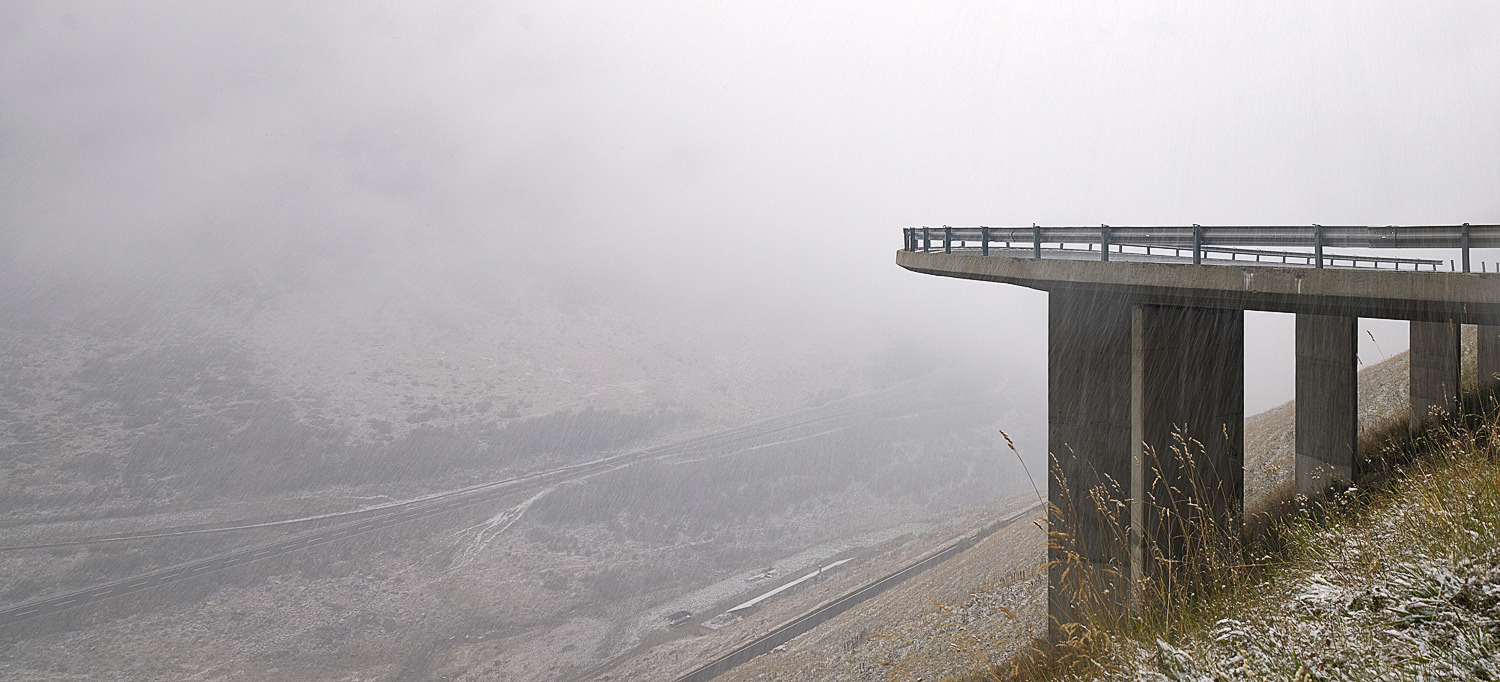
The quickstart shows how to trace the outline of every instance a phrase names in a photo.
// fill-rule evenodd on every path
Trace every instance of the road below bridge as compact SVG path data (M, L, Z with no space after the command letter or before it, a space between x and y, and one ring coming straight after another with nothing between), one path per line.
M280 540L258 544L45 599L27 602L0 609L0 629L14 624L245 565L409 523L467 507L487 503L565 483L576 482L646 461L685 461L714 457L727 457L749 449L849 428L853 420L909 414L914 411L940 409L936 406L918 407L901 400L896 388L826 403L820 406L698 436L665 445L476 485L402 502L315 518L336 523ZM0 549L18 549L191 536L216 532L227 533L268 524L230 524L217 528L194 528L25 545Z

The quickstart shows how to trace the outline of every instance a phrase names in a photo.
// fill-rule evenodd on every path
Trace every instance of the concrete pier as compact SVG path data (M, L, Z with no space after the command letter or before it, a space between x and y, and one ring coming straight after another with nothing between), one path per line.
M1187 549L1186 536L1208 523L1238 532L1243 506L1243 311L1134 304L1127 298L1087 290L1052 292L1049 302L1049 451L1055 460L1049 481L1049 500L1063 516L1049 549L1049 613L1054 625L1078 621L1080 613L1091 609L1124 613L1134 579L1156 572L1155 557L1179 558Z
M1090 493L1102 487L1118 500L1127 497L1131 471L1131 308L1127 299L1092 291L1060 292L1049 295L1048 392L1048 446L1053 459L1048 488L1049 502L1063 514L1066 528L1053 528L1068 534L1062 545L1049 541L1049 615L1054 631L1059 624L1077 622L1079 610L1100 606L1076 601L1103 594L1113 595L1122 604L1128 589L1129 556L1124 534L1130 523L1125 514L1109 505L1100 507ZM1076 582L1081 576L1101 580L1108 576L1112 585L1095 584L1086 589ZM1071 563L1086 563L1092 571L1068 570Z
M1354 480L1358 433L1357 414L1357 317L1298 314L1296 318L1295 343L1295 468L1296 492L1314 499L1331 487L1347 488Z
M1477 325L1477 365L1478 387L1481 394L1494 394L1500 387L1500 326Z
M1460 373L1460 325L1455 322L1424 322L1412 321L1410 325L1409 388L1410 396L1410 430L1414 435L1435 410L1451 415L1458 405Z
M1132 575L1137 579L1157 574L1154 558L1181 559L1188 550L1189 537L1202 531L1239 533L1243 511L1244 339L1244 311L1206 308L1139 305L1133 308L1132 351L1132 547Z

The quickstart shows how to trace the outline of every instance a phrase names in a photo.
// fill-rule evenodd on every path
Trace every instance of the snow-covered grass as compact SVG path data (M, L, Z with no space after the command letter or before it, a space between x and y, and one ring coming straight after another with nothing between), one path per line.
M1375 491L1352 491L1278 522L1234 553L1214 550L1193 558L1174 584L1143 589L1144 599L1128 617L1097 617L1064 633L1073 636L1047 655L1021 659L1008 676L991 670L982 679L1236 680L1409 680L1460 679L1500 680L1500 441L1500 413L1435 428L1395 458L1391 476Z
M1208 626L1180 633L1174 642L1136 637L1114 677L1145 679L1328 679L1332 680L1401 679L1500 679L1500 460L1490 435L1493 423L1476 430L1448 430L1435 444L1430 456L1406 466L1392 488L1320 523L1305 517L1283 527L1287 551L1281 564L1268 568L1255 583L1233 590L1245 597L1243 607L1224 608L1223 616Z

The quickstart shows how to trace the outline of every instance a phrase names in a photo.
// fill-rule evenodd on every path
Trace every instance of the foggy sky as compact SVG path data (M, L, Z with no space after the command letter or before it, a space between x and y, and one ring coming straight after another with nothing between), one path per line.
M1490 3L1049 3L547 2L488 3L6 3L0 6L0 266L40 287L98 273L206 286L228 268L382 294L457 276L493 287L560 286L622 306L673 306L701 314L767 321L766 332L909 338L961 361L974 353L1014 353L1025 381L1040 381L1046 296L1021 289L914 275L892 264L901 226L917 224L1406 224L1500 222L1500 7ZM1287 367L1284 377L1246 376L1250 412L1290 397L1290 320L1255 320L1246 353ZM1405 346L1398 327L1376 325L1386 355Z

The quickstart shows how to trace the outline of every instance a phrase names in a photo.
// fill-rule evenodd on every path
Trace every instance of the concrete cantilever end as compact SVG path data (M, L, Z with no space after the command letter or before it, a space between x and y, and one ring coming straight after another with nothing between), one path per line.
M1185 262L1131 261L1117 258L1108 262L1067 257L1037 259L1018 255L998 255L992 248L990 256L898 251L896 261L899 266L918 273L1012 284L1047 291L1083 288L1103 289L1150 304L1445 322L1492 325L1500 324L1500 274L1332 268L1244 263L1197 265Z

